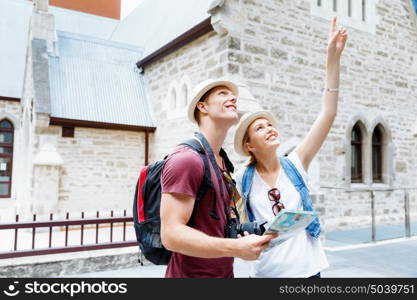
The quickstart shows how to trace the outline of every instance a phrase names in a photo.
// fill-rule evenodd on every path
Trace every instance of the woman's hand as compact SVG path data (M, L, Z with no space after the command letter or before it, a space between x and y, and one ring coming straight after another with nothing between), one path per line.
M343 27L337 28L337 18L335 15L332 19L330 28L329 39L327 47L327 51L328 59L331 60L340 60L341 55L343 51L348 37L347 30Z
M338 29L336 24L337 18L333 17L331 22L328 45L327 46L327 61L326 72L325 91L323 95L323 102L322 109L320 114L312 126L309 132L302 142L297 146L296 151L302 163L305 170L307 170L311 162L326 139L337 113L337 105L340 71L340 57L345 47L348 35L346 30L342 27Z

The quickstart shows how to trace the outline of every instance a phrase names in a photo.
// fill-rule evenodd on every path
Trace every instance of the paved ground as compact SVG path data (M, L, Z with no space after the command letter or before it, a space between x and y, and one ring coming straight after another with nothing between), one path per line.
M359 244L368 243L372 242L372 231L370 227L368 228L364 228L351 230L331 232L326 234L326 247L333 247ZM395 225L376 226L376 241L381 241L394 239L404 237L406 236L406 232L404 224ZM411 236L417 236L417 223L410 223L410 232Z
M377 243L371 243L371 229L369 228L328 233L326 236L325 249L330 266L329 268L322 272L322 277L417 277L417 254L417 223L413 223L411 227L411 232L414 236L410 238L404 238L404 225L390 226L382 226L377 228ZM109 278L124 277L163 277L166 266L157 266L151 265L137 267L126 269L73 275L70 277L105 277ZM237 259L235 263L235 277L248 277L249 272L247 264L244 261Z

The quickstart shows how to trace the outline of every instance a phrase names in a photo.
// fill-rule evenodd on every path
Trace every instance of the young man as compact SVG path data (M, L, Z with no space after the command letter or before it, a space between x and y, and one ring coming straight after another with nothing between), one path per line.
M204 164L198 153L185 146L179 146L166 160L162 176L161 223L161 236L164 246L173 252L166 273L166 277L210 277L227 278L233 277L233 257L237 257L247 260L256 260L262 251L268 246L269 241L277 235L264 236L247 235L238 239L225 238L225 227L227 223L230 209L229 187L223 176L217 178L215 168L221 168L218 174L222 174L224 169L224 162L220 154L221 148L230 127L238 121L237 104L238 88L233 82L227 81L206 80L195 87L191 95L191 99L188 109L188 116L191 121L198 124L200 133L204 136L213 152L215 157L215 163L209 161L211 177L215 189L209 189L201 200L197 204L195 200L204 174Z

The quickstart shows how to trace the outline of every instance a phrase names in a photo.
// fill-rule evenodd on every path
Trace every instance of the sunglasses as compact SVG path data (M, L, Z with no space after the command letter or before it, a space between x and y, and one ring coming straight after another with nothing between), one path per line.
M228 172L224 171L223 170L222 174L227 183L231 184L235 182L233 180L232 178Z
M274 215L277 215L281 210L285 208L284 204L280 201L281 196L280 192L277 188L273 188L268 191L268 196L269 200L273 202L272 209Z

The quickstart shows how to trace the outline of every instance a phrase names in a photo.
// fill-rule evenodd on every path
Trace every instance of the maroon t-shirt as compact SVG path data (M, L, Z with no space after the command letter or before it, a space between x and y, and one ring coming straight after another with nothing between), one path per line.
M203 161L198 153L186 146L179 146L175 150L166 160L162 174L161 188L163 193L176 193L188 195L195 198L202 182L204 171L204 165ZM225 204L229 211L230 203L230 197L227 191L226 183L222 175L222 180L224 196L222 198L214 168L208 158L211 174L211 178L214 185L215 189L209 188L204 197L199 202L195 202L194 210L188 225L210 236L217 237L224 237L224 231L227 221L227 217L224 210ZM233 277L233 258L229 257L210 259L189 256L173 252L166 271L165 277L185 278L206 278L210 277L221 278L226 278ZM215 200L214 193L217 192L216 213L221 219L217 220L209 216Z

